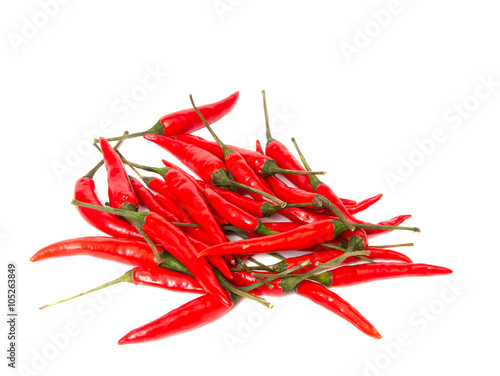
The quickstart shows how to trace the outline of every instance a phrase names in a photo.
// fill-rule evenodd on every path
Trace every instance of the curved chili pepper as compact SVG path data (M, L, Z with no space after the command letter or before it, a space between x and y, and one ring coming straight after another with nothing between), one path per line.
M399 215L389 220L379 222L377 225L384 226L398 226L402 224L402 223L413 216L410 215ZM369 238L390 232L393 230L389 229L375 229L365 228L364 230L367 234Z
M160 135L173 136L185 133L190 133L203 128L203 124L194 110L192 108L179 111L161 117L157 123L151 128L143 132L136 133L120 137L109 138L108 141L114 141L138 137L147 134L156 134ZM213 123L221 118L231 111L235 105L239 96L239 92L235 92L221 101L206 105L200 107L200 110L209 123Z
M122 162L119 156L106 139L100 137L99 140L100 141L103 158L107 173L108 187L108 194L111 207L116 208L125 208L136 211L139 205L139 201L135 193Z
M331 249L321 249L322 246L318 245L318 246L311 248L311 253L306 254L294 257L287 258L281 262L268 266L268 268L278 273L296 266L307 260L311 260L311 264L303 267L294 273L304 273L314 269L317 262L324 263L343 254L343 251ZM367 248L370 252L369 256L371 260L380 260L401 261L406 263L410 263L412 262L410 258L403 254L389 249ZM344 260L343 264L348 264L354 262L359 261L359 258L350 256Z
M197 189L200 196L204 199L206 203L210 206L209 202L205 196L205 194L204 190L200 184L192 175L188 174L182 169L176 165L172 163L162 159L162 161L165 165L167 167L173 168L184 174L184 176L188 178L195 186ZM212 213L217 223L221 226L225 226L229 224L229 222L225 220L216 212L212 211Z
M350 229L354 229L351 222L357 223L357 220L346 211L341 211L338 205L344 207L341 201L333 203L322 195L306 191L299 188L294 188L288 186L276 176L272 175L267 177L266 180L270 186L275 195L284 201L291 204L310 203L312 207L325 207L328 209L341 221Z
M117 342L121 345L125 344L138 343L156 340L191 330L207 324L214 321L229 312L231 308L222 304L210 295L203 295L171 311L165 315L128 333Z
M198 251L182 231L158 215L153 212L148 214L145 219L143 229L158 242L191 271L206 291L215 296L225 305L230 306L232 305L231 301L227 292L221 288L213 271L206 260L197 257Z
M270 216L278 211L284 209L277 205L274 205L268 202L264 202L253 199L242 195L236 192L214 186L207 183L201 181L200 183L202 187L211 189L226 200L236 206L253 215L257 217L262 218Z
M227 242L225 235L216 221L210 209L207 205L203 197L200 196L196 187L196 186L179 171L175 169L170 169L164 176L165 181L171 192L176 198L182 207L187 210L191 217L208 233L213 237L214 241L218 244Z
M259 140L257 138L256 143L256 150L258 153L265 154L261 144Z
M205 290L209 293L217 297L223 304L230 305L231 303L227 292L219 284L214 272L211 268L206 260L197 257L198 251L183 232L177 227L159 215L153 212L136 212L125 210L95 206L73 200L72 204L115 214L129 218L139 223L142 228L141 230L162 246L185 266L197 279Z
M200 253L199 257L211 255L238 254L247 254L251 253L255 254L291 250L298 250L306 248L331 240L338 234L346 229L344 225L338 221L332 221L326 220L302 226L292 230L277 234L269 235L263 238L255 238L242 240L213 246Z
M315 172L305 171L304 169L298 170L289 170L278 167L274 159L265 155L265 154L246 149L231 145L227 145L227 147L240 154L245 160L248 165L258 174L265 177L275 174L301 174L305 175L312 174L325 174L325 172ZM208 151L222 159L224 159L224 152L217 142L208 141L203 138L193 135L179 135L177 139L200 147Z
M148 266L156 266L157 264L154 260L154 255L152 254L148 244L143 241L122 238L98 236L96 237L84 237L60 241L47 246L41 249L31 257L30 261L34 262L48 258L72 256L77 255L86 255L135 266L141 265ZM158 253L162 249L158 247Z
M383 195L379 193L378 195L371 197L354 204L350 205L345 205L345 199L341 199L344 204L347 211L352 215L353 215L365 210L380 200ZM313 208L311 209L305 209L311 211L315 213L326 215L331 215L331 213L328 209L322 208Z
M429 276L447 274L453 273L450 269L443 267L431 265L414 263L375 263L371 264L363 264L344 266L313 276L311 278L328 287L333 286L347 286L359 283L363 283L375 280L398 277L415 276Z
M346 301L330 290L320 284L306 280L299 284L296 289L297 295L302 296L327 309L349 322L364 333L376 339L381 339L382 337L375 327L351 305Z
M154 211L155 212L166 219L171 222L178 222L178 218L162 204L154 194L148 189L142 185L138 179L129 176L133 188L135 192L139 199L139 202L150 211Z
M275 232L269 230L263 223L254 216L248 213L224 199L211 189L206 187L204 191L207 198L212 207L219 215L233 225L240 229L247 231L260 233L268 235Z
M157 287L173 291L200 293L204 293L205 291L194 277L174 271L161 267L145 267L141 266L135 268L131 271L133 283L137 285L150 286Z
M277 202L283 204L281 200L279 200L271 194L265 192L261 192L253 187L248 186L232 179L230 174L223 161L211 153L204 150L196 146L188 144L179 140L167 137L148 134L144 136L144 138L157 144L168 151L178 159L204 181L222 187L243 189L247 191L253 191L253 194L266 195L265 201Z
M188 214L184 212L181 208L177 207L176 203L162 195L155 196L136 179L131 177L132 184L139 197L148 209L158 214L170 222L191 223L195 223ZM184 227L180 229L190 236L190 241L194 238L202 238L209 241L209 244L214 244L211 237L202 228ZM228 266L222 257L215 256L208 259L208 261L223 273L227 278L231 278L231 274ZM167 203L168 207L170 208L179 209L175 212L182 216L180 218L163 206L162 202Z
M122 237L139 240L143 240L142 235L138 232L136 228L126 221L113 214L100 212L82 207L76 207L81 216L91 225L101 231L111 236ZM88 203L93 205L102 206L101 202L98 197L95 188L95 183L92 178L93 174L87 175L77 180L75 185L74 194L75 200Z

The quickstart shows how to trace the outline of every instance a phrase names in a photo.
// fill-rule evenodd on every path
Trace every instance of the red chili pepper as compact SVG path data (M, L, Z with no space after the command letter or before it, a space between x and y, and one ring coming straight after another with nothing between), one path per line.
M379 201L383 194L379 194L351 205L345 205L345 199L341 199L344 204L347 211L352 215L353 215L365 210L374 204ZM310 209L306 209L318 214L329 215L331 216L331 212L327 209L323 208L314 208Z
M338 250L330 249L326 249L322 246L318 245L309 249L313 252L310 253L294 257L287 258L280 262L269 266L269 268L278 273L294 267L310 259L311 264L303 267L294 273L305 273L315 268L317 262L324 263L337 257L342 255L345 252ZM410 263L412 262L410 258L403 254L389 249L370 248L366 249L371 252L368 257L372 260L380 260L401 261L406 263ZM351 256L343 261L343 265L359 261L359 258Z
M188 144L179 140L167 137L147 134L144 138L157 144L168 151L178 159L204 181L222 187L243 189L247 191L253 191L253 194L266 195L266 201L278 201L278 203L283 204L281 200L279 200L272 195L265 192L261 192L254 188L245 185L233 180L223 161L211 153L204 150L196 146Z
M266 177L275 174L301 174L305 175L314 174L325 174L325 172L310 172L303 169L299 170L289 170L278 167L274 159L265 155L265 154L231 145L227 145L227 147L240 154L244 158L246 162L258 175ZM211 142L194 135L181 135L176 138L192 145L195 145L208 151L222 159L225 159L223 150L217 142Z
M168 167L176 169L180 172L194 184L197 189L199 194L205 201L208 206L210 206L209 202L205 196L205 194L204 190L200 184L192 175L188 174L182 169L174 164L165 160L162 160L166 167ZM216 212L212 211L213 216L217 223L221 226L225 226L229 224L229 222L225 220Z
M114 141L132 138L142 136L146 134L156 134L160 135L173 136L185 133L191 133L203 128L203 124L194 110L191 108L184 110L178 111L164 116L151 128L143 132L135 133L120 137L109 138L108 141ZM240 92L236 92L221 101L206 105L200 107L200 111L210 124L220 119L232 110L235 105Z
M283 208L279 207L281 206L270 204L272 203L266 202L258 201L235 192L229 190L216 187L204 182L199 183L205 188L209 188L211 189L226 200L234 205L255 216L261 218L270 216Z
M411 215L400 215L388 220L379 222L377 225L384 226L398 226L408 219L411 218ZM393 230L389 229L375 229L365 228L365 232L366 232L369 238L390 232Z
M312 207L325 207L330 210L333 214L349 228L353 230L354 228L350 222L357 223L359 222L346 211L341 201L337 199L337 202L333 203L331 201L320 194L310 192L297 188L289 187L282 181L278 177L273 175L274 176L268 176L266 179L275 195L284 201L291 204L310 203Z
M108 194L111 207L116 208L126 208L130 210L137 210L139 205L139 201L135 193L122 162L118 154L111 146L106 139L101 137L99 140L100 141L103 158L107 173L108 185Z
M129 218L139 223L142 227L142 231L162 246L185 266L197 279L206 291L221 300L223 304L231 305L231 301L227 292L220 286L216 277L213 271L206 260L197 257L198 251L188 238L179 228L172 224L162 217L153 212L139 212L94 206L82 202L72 201L74 205L82 206L93 209L108 212Z
M165 315L149 323L131 331L118 341L119 345L137 343L156 340L184 332L200 327L214 321L230 311L230 307L223 305L216 299L209 295L203 295L171 311Z
M139 202L150 211L154 211L161 216L171 222L177 222L178 218L160 202L156 196L148 189L142 185L138 179L129 176L134 190L139 199Z
M329 310L349 322L364 333L376 339L381 339L382 337L375 327L350 304L336 294L320 284L306 280L299 284L296 289L296 293L300 296L303 296Z
M311 277L313 279L328 287L331 286L347 286L359 283L363 283L375 280L398 277L415 276L427 276L447 274L453 273L450 269L443 267L431 265L414 263L375 263L371 264L363 264L343 266Z
M48 258L72 256L77 255L86 255L135 266L141 265L148 266L155 266L158 264L154 261L154 257L148 244L143 241L122 238L98 236L99 237L86 237L64 240L47 246L39 250L36 254L32 256L31 261L34 262ZM90 211L96 211L92 209L87 209ZM159 253L162 248L158 248Z
M253 254L292 250L298 250L310 247L333 239L335 235L345 230L345 226L341 222L328 220L301 226L293 230L260 238L247 239L213 246L200 253L199 257L211 255L238 254Z
M76 207L81 216L91 225L101 231L111 236L122 237L139 240L143 240L143 238L139 232L128 222L113 214L100 212L82 207ZM94 172L92 171L85 176L77 180L74 191L74 198L79 201L99 206L102 206L95 190L95 183L92 178Z
M197 257L198 251L182 231L155 213L150 213L146 218L143 226L144 230L158 242L191 271L206 291L215 296L224 304L230 306L232 305L231 301L227 292L221 288L212 270L206 260Z
M258 153L265 154L261 144L259 140L257 138L256 143L256 150Z

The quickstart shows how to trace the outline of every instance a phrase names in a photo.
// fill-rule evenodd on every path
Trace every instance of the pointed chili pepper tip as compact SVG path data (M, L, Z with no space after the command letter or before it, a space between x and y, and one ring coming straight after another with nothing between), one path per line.
M368 335L376 339L382 339L382 335L374 328L373 327L373 332L369 334Z

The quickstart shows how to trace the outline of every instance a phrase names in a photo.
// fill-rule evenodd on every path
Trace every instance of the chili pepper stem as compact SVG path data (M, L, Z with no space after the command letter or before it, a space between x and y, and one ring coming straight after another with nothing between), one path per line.
M326 198L320 195L316 194L314 197L314 201L318 203L318 207L324 207L330 210L340 221L346 225L349 230L354 230L355 228L354 224L348 221L339 209L332 203Z
M413 247L414 245L414 243L403 243L399 244L381 245L374 245L369 247L376 248L388 248L405 247Z
M276 161L272 160L267 160L263 165L260 170L263 176L265 177L276 174L282 174L287 175L285 174L302 175L324 175L328 172L324 171L312 171L294 170L290 170L281 168L277 166Z
M154 254L155 262L161 263L161 258L155 246L151 240L143 230L142 225L147 214L126 210L94 205L75 200L71 200L71 204L96 210L113 214L123 217L133 225L144 238L145 240L151 248Z
M421 232L420 228L416 227L395 226L384 225L380 225L360 223L351 223L355 228L364 229L376 229L397 230L406 230L416 232Z
M145 131L126 135L119 137L117 137L107 138L107 141L117 141L134 138L144 136L142 135L149 134L153 134L164 135L164 128L161 122L159 120L154 126L149 129Z
M133 270L128 270L125 274L118 278L114 280L84 292L68 298L46 305L39 307L39 309L43 309L65 302L74 299L110 286L123 282L134 283L133 276Z
M247 271L248 272L252 275L253 275L253 273L243 261L236 255L234 256L237 262L242 266L243 270ZM255 277L266 286L271 289L275 288L273 286L261 278L259 277Z
M274 141L276 140L272 138L269 122L269 119L267 106L266 95L265 90L262 90L263 102L264 111L266 127L266 133L267 145L268 145Z

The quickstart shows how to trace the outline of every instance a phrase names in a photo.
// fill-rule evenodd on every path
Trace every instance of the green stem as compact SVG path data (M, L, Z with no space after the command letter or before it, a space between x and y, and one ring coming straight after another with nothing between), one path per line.
M352 223L352 224L355 228L364 229L376 229L397 230L406 230L416 232L421 232L421 230L417 227L394 226L386 225L366 224L362 223Z
M133 279L133 270L128 270L125 274L118 278L114 280L92 289L71 297L46 305L40 307L39 309L43 309L62 303L82 296L99 290L122 282L135 283Z
M199 110L196 106L193 99L192 95L190 95L190 100L193 107L195 111L198 115L212 136L216 141L219 146L222 149L224 156L226 159L229 154L234 153L234 150L226 146L215 133L212 129Z
M414 245L414 243L403 243L399 244L381 245L377 245L369 246L372 248L388 248L405 247L413 247Z
M264 111L266 127L266 132L267 144L265 145L268 145L274 141L276 141L276 140L272 138L270 127L269 120L267 105L266 95L265 90L262 90L263 102Z
M253 275L253 273L248 267L241 259L239 256L236 255L234 256L237 262L242 266L243 270L247 271L248 272L252 275ZM256 277L258 280L268 287L268 288L273 289L273 286L259 277Z
M154 261L158 264L162 262L162 260L156 247L149 237L145 232L142 227L142 226L137 219L127 218L128 222L132 224L142 236L145 240L152 250L154 255Z
M304 167L307 171L311 171L311 169L307 162L298 145L295 139L296 138L292 138L292 141ZM313 191L315 191L319 185L323 184L323 182L319 180L316 176L310 176L310 181L313 188Z
M323 196L318 194L315 194L313 202L317 202L318 207L324 207L328 209L351 231L355 229L355 224L348 221L347 219L341 211L329 200Z
M127 210L111 208L112 207L101 206L90 204L73 199L71 202L72 205L89 208L92 209L117 215L123 217L137 220L142 224L144 220L148 213L140 212L135 212Z
M231 183L229 185L235 188L239 188L248 191L255 193L268 199L273 201L274 202L279 206L284 209L287 205L287 203L272 195L252 187L245 185L233 180L230 180Z
M117 141L134 138L144 136L142 135L149 134L153 134L164 135L164 128L160 121L158 121L154 126L149 129L145 131L126 135L119 137L108 138L107 141Z

